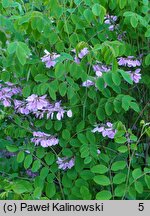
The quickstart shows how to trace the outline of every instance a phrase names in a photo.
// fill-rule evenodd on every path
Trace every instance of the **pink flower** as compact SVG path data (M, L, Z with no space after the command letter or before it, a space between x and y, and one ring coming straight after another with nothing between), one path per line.
M60 55L55 53L50 54L47 50L44 50L44 51L46 55L45 55L41 58L42 62L45 62L46 66L46 68L49 68L54 67L57 62L56 61L57 58L61 56Z
M106 123L106 124L99 127L100 126L96 126L92 131L93 133L97 132L102 133L102 136L105 137L107 136L108 138L113 139L114 139L115 133L116 135L116 131L117 130L113 129L113 124L109 122Z
M83 88L84 87L88 87L96 85L95 84L93 81L89 80L88 80L82 83Z
M139 82L141 78L141 74L140 73L141 69L137 69L133 72L130 72L131 79L136 83L140 83Z
M71 169L75 164L75 159L73 158L69 160L67 157L63 157L63 158L58 157L57 162L55 162L59 165L58 168L64 170Z
M46 95L40 97L37 95L33 94L27 98L26 101L28 102L27 104L27 108L31 111L36 111L48 106L48 101L44 98L46 98Z
M39 145L39 143L42 147L46 148L44 147L54 146L58 144L59 142L59 140L55 137L49 134L43 132L37 131L39 132L33 132L33 139L32 137L31 142L33 142L36 144L34 145Z
M89 53L89 51L87 47L86 47L82 49L78 55L79 58L81 59Z

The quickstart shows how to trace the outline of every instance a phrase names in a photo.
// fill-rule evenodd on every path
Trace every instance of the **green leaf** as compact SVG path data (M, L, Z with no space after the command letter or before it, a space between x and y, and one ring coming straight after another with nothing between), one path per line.
M22 180L17 182L12 186L13 191L17 194L20 194L30 191L32 188L31 184L29 182Z
M148 189L150 189L150 176L149 175L145 175L145 177L144 178L147 185ZM149 173L150 173L150 172L149 171Z
M62 154L67 157L72 157L73 155L73 153L71 149L67 148L66 148L62 150Z
M8 82L10 79L10 72L6 71L2 71L4 72L1 72L1 80L5 81L3 82Z
M38 147L37 151L36 149L36 156L41 159L42 158L44 157L46 152L45 153L45 148L41 147Z
M102 121L105 119L105 112L103 108L99 107L98 107L96 111L96 115L99 120Z
M145 37L150 37L150 26L145 33ZM149 53L149 55L150 55L150 54Z
M134 111L139 112L140 112L140 110L139 106L136 102L132 102L131 101L130 106Z
M84 10L83 14L88 23L91 23L93 20L93 14L91 10L89 9L85 9L87 10Z
M40 187L36 187L33 193L33 195L36 199L40 199L42 192L42 188Z
M124 194L126 189L126 185L124 184L120 184L122 185L118 185L115 189L114 194L116 197L122 197Z
M55 43L58 41L58 37L57 33L53 32L52 31L49 35L48 39L49 39L51 45L57 44Z
M120 146L118 149L119 152L124 153L128 151L128 150L127 146Z
M104 165L96 165L91 168L91 172L100 174L104 174L104 173L108 172L108 168Z
M26 60L29 53L29 49L28 49L27 45L21 42L20 41L17 45L16 50L16 54L19 61L21 65L25 65L26 64Z
M92 157L90 156L86 157L84 160L84 164L88 164L92 161Z
M17 158L17 162L19 163L23 162L23 161L25 157L25 155L23 151L22 151L18 153Z
M100 91L103 91L105 87L105 85L104 81L102 77L99 77L96 82L96 85Z
M89 189L85 186L81 186L80 191L80 192L82 196L83 200L91 200L91 195Z
M24 168L27 169L29 168L32 163L33 159L32 155L28 155L25 157L24 164Z
M14 145L7 145L6 148L9 152L14 152L18 151L18 147Z
M107 116L110 116L112 114L113 110L113 106L111 102L107 101L105 105L105 109Z
M46 191L46 195L49 199L52 198L56 193L56 187L54 183L49 183L46 185L46 189L45 193Z
M113 72L112 75L112 79L115 85L119 86L121 84L121 80L120 76L118 72Z
M135 16L131 16L130 21L133 28L136 28L138 24L138 20L136 16L134 15Z
M82 120L76 127L76 132L79 132L83 130L85 126L85 121Z
M112 74L109 72L105 73L104 73L103 77L106 84L109 84L107 85L111 87L113 84L112 78Z
M145 58L145 62L146 66L150 65L150 54L148 54Z
M61 96L64 97L66 95L67 91L67 84L64 82L60 84L59 87L59 91Z
M33 163L31 171L33 172L37 172L40 168L41 167L41 163L40 160L35 160Z
M138 179L142 174L141 168L137 168L132 171L132 175L134 179Z
M111 192L106 190L103 190L99 192L96 194L96 200L109 200L113 197L112 196Z
M123 173L117 173L113 178L113 183L116 184L120 184L124 182L125 182L127 175Z
M70 131L68 129L64 129L62 132L62 138L66 140L70 139L71 135L70 136Z
M111 170L114 171L123 170L126 166L126 162L124 161L117 161L113 163L111 167Z
M49 166L53 164L55 160L55 158L54 154L50 152L51 153L46 153L48 154L44 157L45 161Z
M54 125L54 129L57 131L60 131L62 127L62 122L60 121L55 121Z
M143 192L143 186L141 182L137 181L134 183L135 189L139 194L142 194Z
M34 79L36 82L42 82L40 83L47 82L49 79L49 77L44 74L39 74L35 76Z
M106 14L106 9L102 6L99 4L97 3L93 5L92 10L92 11L95 16L99 16L100 18L100 22L102 25L104 18L104 17Z
M122 70L118 70L121 74L125 81L126 80L129 84L133 84L133 82L129 74L126 72Z
M41 179L45 179L47 176L49 172L49 168L45 167L43 167L40 172L40 175Z
M50 85L49 87L49 94L51 98L55 101L56 99L56 94L54 90Z
M119 0L119 5L120 9L122 9L126 6L127 2L127 0Z
M115 140L116 143L122 144L126 142L127 142L127 138L125 137L116 137Z
M100 185L105 186L107 186L111 184L110 181L110 180L107 176L103 175L98 175L93 178L94 182L95 182Z
M22 93L24 97L28 97L31 93L31 89L30 85L26 85L22 90Z
M8 44L7 50L9 54L12 54L16 52L17 43L16 42L12 42Z
M66 72L65 67L63 63L57 63L56 67L55 68L55 74L56 78L60 78L65 75Z
M126 95L125 94L122 98L122 107L125 111L129 110L130 105L131 101L131 100L130 96Z

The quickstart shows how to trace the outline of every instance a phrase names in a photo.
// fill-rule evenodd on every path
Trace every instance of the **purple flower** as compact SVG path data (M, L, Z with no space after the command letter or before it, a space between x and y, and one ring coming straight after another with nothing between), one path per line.
M97 132L102 133L102 136L105 137L107 136L108 138L113 139L114 139L115 133L116 135L116 131L117 130L113 129L113 124L109 122L108 122L104 125L99 126L101 127L97 126L92 130L93 133Z
M10 107L11 105L11 101L8 99L4 98L3 103L4 107Z
M83 88L84 87L88 87L96 85L95 84L93 81L89 80L88 80L82 83Z
M99 65L97 64L98 65L93 65L93 69L96 73L97 78L98 77L101 77L102 75L101 69Z
M24 101L16 100L15 98L14 103L14 107L17 112L23 114L27 115L31 112L30 111L26 106L26 103Z
M89 53L89 51L87 47L83 48L79 53L78 55L79 56L75 55L74 60L77 64L80 64L80 59L81 59ZM76 55L76 50L74 49L70 51L74 52Z
M45 55L41 58L42 62L45 62L46 66L46 68L49 68L54 67L57 62L56 61L57 58L61 56L60 55L55 53L50 54L47 50L44 50L44 51L46 55Z
M108 29L111 31L114 31L115 27L114 25L110 25Z
M31 142L35 143L35 145L39 145L39 144L43 147L45 148L46 147L57 145L59 142L59 140L55 137L49 134L47 134L43 132L37 131L39 132L33 132L33 138L31 138Z
M39 174L37 172L35 173L28 169L27 171L26 169L26 173L29 177L33 178L37 176Z
M81 59L89 53L88 47L87 49L86 47L82 49L78 55L79 58Z
M107 19L103 22L106 24L111 24L110 20L108 19Z
M34 94L33 94L27 98L26 101L28 102L27 104L27 108L31 111L36 111L48 106L48 101L46 99L46 95L40 97Z
M58 164L58 168L64 170L70 169L74 166L75 162L75 159L73 158L69 160L67 157L63 157L63 158L58 157L56 164L57 163Z
M118 58L118 63L120 66L124 66L133 67L140 66L141 64L142 63L138 60L134 58L136 57L132 56L128 56L127 58L122 57Z
M80 64L80 59L79 58L75 56L74 61L76 62L74 63Z
M97 64L93 65L93 69L96 73L97 78L98 77L101 77L103 72L107 72L110 71L110 67L109 67L105 65L100 62Z
M133 82L138 83L139 83L139 82L141 78L141 74L140 73L141 69L137 69L133 72L129 71L127 72L129 73L131 78L133 81Z
M115 22L116 22L118 18L116 17L118 16L109 15L109 14L105 16L104 19L105 19L104 23L109 25L108 29L111 31L113 31L118 27Z
M9 107L11 106L12 96L16 95L21 93L21 89L20 88L15 86L13 83L7 82L3 84L0 84L0 100L3 104L5 107Z

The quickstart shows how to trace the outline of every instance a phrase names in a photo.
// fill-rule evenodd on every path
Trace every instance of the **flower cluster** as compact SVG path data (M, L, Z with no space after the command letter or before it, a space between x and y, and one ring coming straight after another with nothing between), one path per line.
M29 177L34 178L38 175L37 171L36 173L32 172L29 168L27 171L26 169L26 173Z
M96 84L94 82L90 80L87 80L83 82L82 85L83 87L87 87L94 86Z
M118 58L118 65L121 66L134 67L142 65L140 64L142 63L138 60L134 58L136 57L132 56L128 56L127 58L123 57Z
M116 22L118 18L117 17L117 16L110 15L106 15L104 19L105 19L104 22L104 23L109 25L109 29L110 31L114 31L115 30L117 26L115 22Z
M125 66L130 68L134 67L132 68L139 66L141 66L141 61L137 59L136 60L134 56L128 56L127 58L123 57L118 58L118 62L119 66ZM127 72L130 76L133 81L133 82L138 83L141 78L141 74L140 73L141 69L137 68L139 69L137 69L134 71L127 71Z
M41 59L43 63L44 62L46 66L46 68L50 68L55 66L56 62L56 60L59 56L60 58L60 55L56 53L54 53L50 54L47 50L44 50L45 54Z
M21 94L21 92L22 92L20 87L17 87L13 84L9 82L4 83L6 84L1 84L0 82L0 100L5 107L10 107L12 103L11 104L12 98L12 96L19 94Z
M73 52L76 54L74 60L77 64L79 64L81 59L89 53L89 51L87 47L86 47L82 49L78 54L77 56L76 51L74 48L72 51Z
M109 122L108 122L104 125L96 126L92 131L93 133L97 132L102 133L102 136L105 137L107 136L108 138L113 139L114 139L115 133L116 135L116 131L113 127L113 124Z
M58 168L64 170L71 169L75 164L75 159L73 158L69 160L67 157L63 157L63 158L58 157L56 164L57 163L58 164Z
M101 62L97 61L97 63L93 65L93 69L96 75L97 76L92 78L95 80L97 79L97 77L101 77L103 74L103 72L108 72L112 69L110 67L106 65ZM86 87L95 86L95 82L92 81L88 79L89 80L84 81L82 84L83 87ZM107 86L105 83L105 88Z
M131 79L136 83L139 83L139 81L141 78L141 74L140 73L141 69L137 69L134 71L127 71L130 75Z
M95 72L97 77L101 77L103 72L107 72L110 71L110 67L106 66L107 65L100 63L102 62L98 62L98 64L93 65L93 69Z
M57 113L56 116L57 119L60 120L64 117L64 113L68 113L67 114L68 117L72 117L72 111L70 110L67 111L62 108L61 105L61 101L57 102L56 102L53 104L52 104L47 100L46 95L41 96L35 95L37 94L32 94L32 95L28 97L25 101L15 100L14 102L15 108L18 113L24 114L26 115L30 113L34 114L36 117L37 118L41 119L42 118L46 115L47 119L49 118L53 119L55 111Z
M43 132L37 131L39 132L33 132L33 138L31 138L31 142L35 143L35 145L39 145L39 143L42 147L46 148L44 147L54 146L58 144L59 142L59 140L55 137L51 135L47 134Z

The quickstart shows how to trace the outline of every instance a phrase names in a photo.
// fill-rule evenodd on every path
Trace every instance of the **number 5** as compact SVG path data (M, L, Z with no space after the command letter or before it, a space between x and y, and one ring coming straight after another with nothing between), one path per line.
M139 208L138 209L139 211L143 211L144 209L144 203L139 203Z

